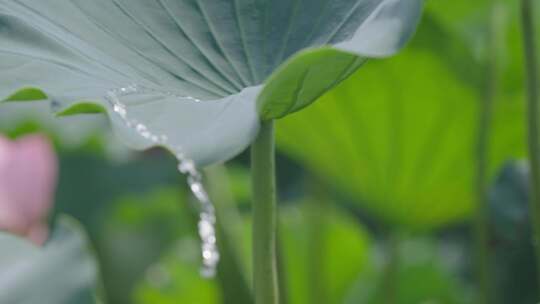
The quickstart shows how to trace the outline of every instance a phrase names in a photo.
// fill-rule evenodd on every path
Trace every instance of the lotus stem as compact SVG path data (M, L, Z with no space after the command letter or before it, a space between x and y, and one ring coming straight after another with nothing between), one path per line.
M476 278L480 291L480 297L477 301L481 304L487 304L492 303L492 286L490 263L489 234L489 201L488 194L490 182L489 175L489 151L493 113L493 108L497 94L498 80L498 65L497 52L499 39L497 35L499 26L498 1L495 0L492 6L488 38L488 50L490 55L486 64L486 74L483 98L480 105L477 147L477 161L476 176L477 198L477 206L474 225L474 232L476 259Z
M255 304L279 304L278 279L276 257L276 219L277 215L276 198L274 126L273 121L267 121L262 123L261 129L256 139L251 148L251 168L252 174L253 200L253 279L255 298Z
M400 257L400 250L401 236L395 231L391 231L388 237L386 247L387 260L383 272L382 288L379 292L379 299L381 299L388 304L397 304L399 297L398 291L399 287L399 279Z
M538 71L537 52L535 39L534 10L533 0L521 0L521 13L525 59L526 80L527 84L528 142L531 178L530 183L530 201L531 217L533 228L533 243L535 248L537 276L537 283L540 287L540 193L540 133L538 119L539 112Z

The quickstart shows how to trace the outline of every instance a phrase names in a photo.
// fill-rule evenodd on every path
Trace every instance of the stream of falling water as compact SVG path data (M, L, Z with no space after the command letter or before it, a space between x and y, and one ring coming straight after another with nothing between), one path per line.
M200 211L198 222L198 231L201 241L201 248L202 260L201 275L210 279L215 276L220 257L217 245L216 232L216 219L214 207L204 187L201 174L196 167L195 163L182 152L182 147L170 145L168 137L164 134L155 134L144 124L129 116L127 104L122 103L121 99L135 94L150 94L154 93L164 95L165 97L178 98L193 102L200 102L200 100L192 97L179 95L174 93L159 91L138 85L134 84L128 86L108 91L106 95L106 99L111 105L114 111L128 128L135 130L139 135L157 145L173 147L175 155L179 162L178 169L181 173L186 175L189 188L199 203Z

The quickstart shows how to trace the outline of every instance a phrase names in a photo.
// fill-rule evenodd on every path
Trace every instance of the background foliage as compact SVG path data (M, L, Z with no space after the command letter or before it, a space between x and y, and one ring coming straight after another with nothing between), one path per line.
M527 213L527 164L514 162L524 155L523 79L521 45L517 15L517 2L499 2L494 10L492 1L430 0L416 36L404 52L392 59L367 61L357 73L305 110L289 116L278 123L278 179L281 198L278 249L283 303L299 304L304 303L384 303L391 300L401 304L435 303L448 304L475 303L476 289L472 279L473 257L470 235L471 218L475 210L475 171L480 102L486 93L486 80L494 72L497 82L492 134L489 144L489 174L493 185L490 198L491 245L499 303L532 303L535 294L532 251ZM105 121L95 115L72 121L56 120L38 107L30 116L24 105L9 105L0 107L0 130L13 137L34 131L45 132L53 138L60 154L61 168L55 215L67 213L81 221L88 232L100 262L106 300L114 304L221 303L251 303L250 248L250 200L247 155L243 154L229 163L227 172L217 168L208 172L208 180L218 208L223 259L218 279L209 282L198 277L198 242L195 231L196 211L171 156L158 150L134 154L111 142ZM496 27L496 49L487 44L490 27ZM496 55L496 66L488 68L489 58Z

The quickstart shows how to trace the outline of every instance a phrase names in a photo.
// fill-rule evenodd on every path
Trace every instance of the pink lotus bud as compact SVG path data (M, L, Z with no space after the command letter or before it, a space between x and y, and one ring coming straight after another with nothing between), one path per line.
M29 135L15 141L11 141L0 135L0 230L8 231L28 238L37 244L43 244L48 236L47 216L52 206L57 179L58 163L53 148L46 137L39 135Z

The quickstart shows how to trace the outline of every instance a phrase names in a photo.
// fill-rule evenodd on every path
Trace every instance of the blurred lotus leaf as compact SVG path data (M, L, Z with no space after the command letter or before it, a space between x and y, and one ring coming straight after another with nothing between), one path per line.
M356 282L356 286L348 296L344 304L376 304L393 302L403 304L433 303L442 304L460 304L477 303L473 301L474 293L464 285L456 275L453 262L461 263L460 259L462 254L457 247L447 246L440 246L435 240L421 239L402 239L398 241L396 266L391 273L392 277L388 278L388 272L383 269L387 266L380 264L363 276Z
M63 217L58 220L51 238L42 249L20 238L4 233L0 233L0 303L33 304L37 303L48 304L96 304L97 266L83 231L73 219Z
M529 168L526 162L508 163L498 177L490 192L490 230L491 236L490 240L491 260L493 272L493 277L497 298L503 303L509 302L519 304L534 303L536 297L535 288L537 280L535 270L531 265L534 264L534 245L532 241L532 228L529 215L530 211L529 202Z
M167 304L186 303L209 304L221 304L221 291L216 281L203 278L199 275L200 255L200 248L198 239L187 237L180 239L174 248L159 262L149 267L144 278L135 292L134 297L135 304Z
M108 287L107 291L111 302L118 303L131 303L131 294L138 282L143 279L147 268L158 260L163 252L168 252L178 238L194 235L195 224L190 220L186 197L182 192L174 188L160 188L137 195L126 195L120 197L111 203L99 234L97 246L101 254L105 282ZM193 262L195 268L198 262Z
M343 303L347 295L357 279L370 268L372 244L370 237L357 220L349 214L339 210L326 202L308 200L295 207L285 208L281 210L280 226L279 231L281 261L284 281L286 285L284 288L289 297L286 303L295 304L311 303L316 304L336 304Z
M444 54L436 54L425 49L412 47L388 62L370 62L358 73L326 95L317 103L304 111L286 118L278 123L278 147L335 188L349 194L356 204L385 223L416 230L431 229L468 218L475 207L475 177L479 102L481 94L468 83L463 81L444 60ZM489 174L492 179L503 162L511 158L522 156L524 152L523 102L516 98L511 100L498 100L495 106L489 152Z

